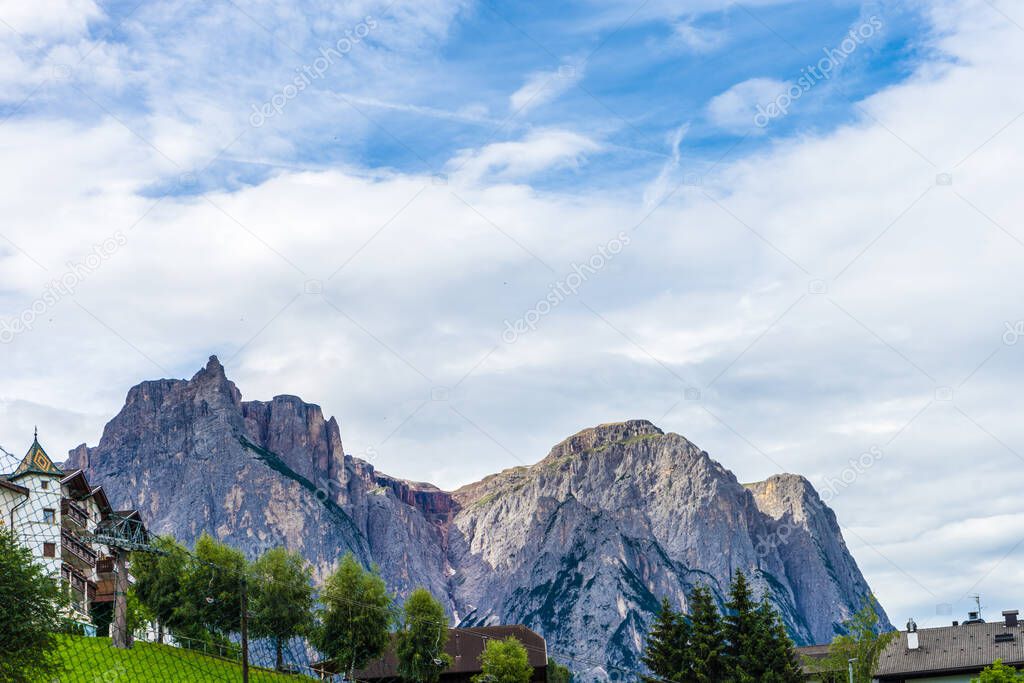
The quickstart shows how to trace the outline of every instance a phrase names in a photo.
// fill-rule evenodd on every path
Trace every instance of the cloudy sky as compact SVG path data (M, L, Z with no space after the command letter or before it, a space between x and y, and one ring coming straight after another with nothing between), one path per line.
M1024 196L1019 189L1024 138L1024 8L1010 0L901 2L718 0L534 3L452 0L278 3L247 0L160 3L0 0L0 446L21 454L36 423L51 454L97 439L132 385L144 379L191 376L215 352L248 399L295 393L339 418L347 449L392 474L454 487L502 468L537 461L558 439L600 422L643 417L691 439L748 482L785 470L807 475L836 510L848 543L893 620L937 625L962 616L977 591L990 615L1022 605L1024 422L1019 418L1024 327Z

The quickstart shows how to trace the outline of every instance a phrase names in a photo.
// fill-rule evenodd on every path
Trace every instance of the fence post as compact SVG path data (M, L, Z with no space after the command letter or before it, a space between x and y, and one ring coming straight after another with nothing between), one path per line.
M248 640L247 588L247 581L245 575L241 579L241 635L242 677L243 683L249 683L249 663Z

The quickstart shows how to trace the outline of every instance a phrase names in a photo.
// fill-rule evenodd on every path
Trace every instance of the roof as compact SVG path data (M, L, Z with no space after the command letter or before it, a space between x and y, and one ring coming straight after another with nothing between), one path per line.
M819 644L815 645L798 647L794 648L798 661L804 674L812 674L818 670L813 666L809 666L805 660L819 660L825 658L829 653L831 646L830 644Z
M59 476L63 476L63 471L55 465L38 441L37 434L33 442L28 451L15 471L8 479L13 480L28 474L37 474Z
M547 667L547 652L544 638L522 624L484 627L449 629L449 637L444 649L452 659L452 665L442 674L464 674L481 672L480 658L488 639L500 640L513 636L526 648L530 665L536 669ZM393 642L384 657L355 674L356 680L391 679L397 676L398 663Z
M61 480L61 486L68 488L71 493L77 498L83 498L91 495L91 490L84 472L79 469L64 472L65 476Z
M1021 625L1007 627L1003 621L988 623L976 623L942 627L917 629L919 648L915 650L907 649L907 632L899 632L881 654L875 676L881 678L901 678L908 674L948 672L981 670L998 658L1006 664L1017 666L1024 664L1024 632ZM996 642L995 635L1011 633L1015 639L1004 642Z
M0 488L4 488L23 495L29 495L29 489L25 487L18 485L0 478Z

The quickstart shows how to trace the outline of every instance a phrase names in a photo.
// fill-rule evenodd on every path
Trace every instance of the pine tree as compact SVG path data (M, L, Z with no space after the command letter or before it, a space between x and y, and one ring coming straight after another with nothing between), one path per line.
M698 683L717 683L723 679L723 628L722 619L712 593L707 586L697 585L690 593L688 599L690 614L690 634L688 650L692 673L692 680Z
M660 680L680 681L689 680L691 672L687 662L687 649L690 629L688 621L679 613L672 608L667 598L662 600L660 612L649 632L647 643L641 659L652 675L641 677L647 683L656 683Z
M759 646L764 636L759 632L762 628L749 585L742 571L737 570L731 585L729 600L726 604L726 615L724 619L725 653L725 674L729 679L738 683L746 683L759 680L763 667L760 659Z
M759 650L762 669L759 673L760 680L764 683L800 683L804 677L794 651L794 646L777 611L765 597L756 611L760 626L758 630Z

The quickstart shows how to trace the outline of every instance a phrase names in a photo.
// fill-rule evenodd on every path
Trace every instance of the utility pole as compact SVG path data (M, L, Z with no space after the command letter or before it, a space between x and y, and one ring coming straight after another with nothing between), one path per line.
M130 645L127 630L127 608L126 601L128 586L128 579L126 565L126 559L127 551L121 548L115 548L115 567L114 616L112 639L113 648L128 649Z
M247 581L245 575L241 579L241 637L242 659L242 677L243 683L249 683L249 660L248 637L247 591Z

